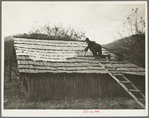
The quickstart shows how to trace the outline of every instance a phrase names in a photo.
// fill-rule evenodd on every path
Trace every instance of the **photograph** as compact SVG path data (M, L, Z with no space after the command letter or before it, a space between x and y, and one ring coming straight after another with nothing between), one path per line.
M64 1L2 1L1 20L2 20L1 27L2 32L1 41L1 109L2 117L68 117L72 116L77 117L83 117L87 116L91 117L112 116L148 116L148 16L147 18L148 10L147 1Z

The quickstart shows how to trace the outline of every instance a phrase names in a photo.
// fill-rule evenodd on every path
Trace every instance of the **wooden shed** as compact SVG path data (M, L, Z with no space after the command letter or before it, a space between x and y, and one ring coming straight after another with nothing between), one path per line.
M117 71L122 73L126 75L131 81L145 93L145 70L142 68L128 62L124 61L107 61L106 59L96 60L89 51L86 56L83 56L82 50L86 47L86 43L81 41L69 41L34 39L14 38L14 46L16 54L18 68L19 70L20 78L23 91L25 92L28 98L33 99L49 99L70 98L93 97L100 97L98 98L107 97L114 97L119 96L128 97L128 93L124 89L124 88L119 85L119 83L112 78L105 69L104 67L116 68L116 71L111 69L111 74ZM103 48L103 54L106 54L108 52Z

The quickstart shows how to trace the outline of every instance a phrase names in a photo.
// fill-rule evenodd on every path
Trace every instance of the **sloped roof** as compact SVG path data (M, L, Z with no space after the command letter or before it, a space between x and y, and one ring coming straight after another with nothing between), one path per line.
M54 73L99 73L107 73L104 69L104 68L100 66L96 60L91 56L89 58L89 55L91 55L90 52L86 53L88 57L83 57L81 52L86 46L85 42L73 41L68 41L50 40L46 40L28 39L14 38L14 46L16 51L16 55L18 64L19 72L22 73L45 73L49 72Z
M113 66L117 68L117 71L122 71L123 73L143 75L144 71L144 69L137 66L133 64L127 62L109 61L103 60L105 59L99 60L95 60L95 59L90 51L87 52L86 56L83 56L84 53L81 51L87 46L85 42L77 41L70 41L50 40L29 39L19 38L14 38L14 46L16 51L16 55L19 71L21 73L98 73L105 74L107 73L104 68L99 65L99 61L100 62L105 66ZM103 53L107 53L109 52L104 49L103 48Z

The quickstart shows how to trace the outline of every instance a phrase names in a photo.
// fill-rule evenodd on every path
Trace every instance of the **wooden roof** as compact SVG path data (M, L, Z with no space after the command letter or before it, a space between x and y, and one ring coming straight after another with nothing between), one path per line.
M86 47L86 43L85 42L73 41L66 41L50 40L46 40L28 39L14 38L14 46L16 51L16 55L18 64L19 72L22 73L107 73L98 63L91 55L90 57L88 56L92 54L89 51L87 54L88 57L83 57L83 53L81 51Z
M95 60L95 59L90 51L87 52L86 56L83 56L84 53L81 51L87 46L85 42L77 41L70 41L50 40L29 39L19 38L14 38L14 46L16 53L17 61L20 74L21 73L98 73L105 74L107 73L104 68L99 65L99 61L100 62L106 66L114 66L116 67L118 71L122 71L124 73L135 74L144 75L144 69L137 66L133 64L126 62L111 61L101 60ZM103 50L103 54L110 53L104 49Z

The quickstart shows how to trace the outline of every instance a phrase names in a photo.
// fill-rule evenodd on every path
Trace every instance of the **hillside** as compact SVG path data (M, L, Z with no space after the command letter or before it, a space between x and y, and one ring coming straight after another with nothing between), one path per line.
M135 64L145 68L145 35L134 35L129 37L128 37L120 39L121 40L117 40L111 43L104 45L102 46L105 48L111 52L111 53L118 54L122 54L124 56L124 60L128 61Z
M7 66L9 58L11 57L11 58L14 62L15 56L13 50L13 37L11 36L7 36L9 37L5 37L4 40L4 57L5 63Z

